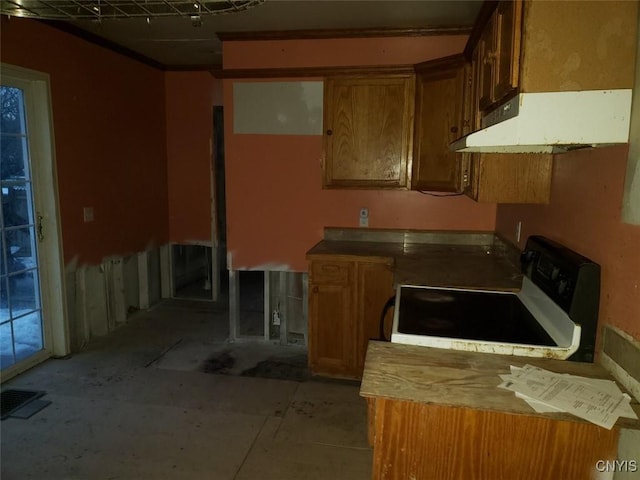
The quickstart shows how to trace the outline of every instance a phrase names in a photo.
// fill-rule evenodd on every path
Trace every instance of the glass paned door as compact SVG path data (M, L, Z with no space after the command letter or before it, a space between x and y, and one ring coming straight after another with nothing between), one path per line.
M38 216L34 208L33 188L29 152L29 139L25 114L25 92L20 88L2 85L0 89L1 108L0 115L0 183L1 193L0 222L0 368L4 370L44 349L44 335L40 291L38 255L37 248Z

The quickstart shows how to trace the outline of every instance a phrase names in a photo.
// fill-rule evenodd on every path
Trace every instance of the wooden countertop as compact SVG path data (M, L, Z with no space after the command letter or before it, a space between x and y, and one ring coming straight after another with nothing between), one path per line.
M599 365L558 360L460 351L369 341L360 393L362 397L392 399L406 401L525 415L540 416L580 422L585 421L567 413L538 414L523 400L516 397L514 392L498 388L501 381L499 374L510 373L510 365L521 366L529 364L554 372L614 380L608 372ZM640 430L640 420L620 418L615 426ZM632 406L640 417L640 404L632 399Z
M394 264L395 284L403 284L480 289L484 288L515 291L521 288L522 274L507 257L491 246L483 245L456 245L412 243L323 240L307 252L307 258L312 259L319 256L339 256L349 260L361 260L387 258L393 258Z

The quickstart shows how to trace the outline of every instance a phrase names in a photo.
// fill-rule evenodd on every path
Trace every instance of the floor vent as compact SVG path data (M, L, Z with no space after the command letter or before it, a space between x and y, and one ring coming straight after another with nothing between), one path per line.
M28 418L50 404L50 401L42 400L37 400L47 393L43 391L37 391L13 389L8 389L1 392L1 397L0 401L1 409L1 419L3 420L8 417L24 418Z

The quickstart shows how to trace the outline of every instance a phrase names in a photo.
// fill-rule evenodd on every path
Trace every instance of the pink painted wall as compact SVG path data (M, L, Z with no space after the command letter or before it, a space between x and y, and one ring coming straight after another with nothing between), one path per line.
M496 228L515 243L514 231L517 221L523 221L522 240L519 246L523 248L526 237L531 234L542 234L558 241L599 263L602 269L600 324L610 324L620 328L635 338L640 340L640 227L621 223L621 207L628 150L627 146L613 147L573 152L555 156L551 200L550 205L538 206L524 206L502 205L497 208Z
M167 181L165 138L164 77L163 72L35 21L25 19L1 17L2 62L48 73L50 78L61 223L65 262L76 260L82 263L99 263L105 256L143 251L148 245L166 243L168 236ZM83 210L84 206L93 206L96 221L83 224Z
M322 190L320 162L323 153L322 136L240 135L233 131L233 80L224 80L226 189L227 207L227 243L233 269L268 268L307 271L305 252L321 239L324 226L357 227L360 207L368 207L370 212L369 226L373 228L494 230L496 206L492 204L478 204L465 197L437 198L410 191L350 190ZM466 36L433 37L247 42L224 42L224 68L248 68L412 64L457 53L464 49Z
M168 193L168 204L170 235L170 241L178 243L197 243L208 244L212 237L211 214L211 147L213 128L212 118L213 106L221 94L214 78L207 72L166 72L165 77L166 88L165 93L166 109Z

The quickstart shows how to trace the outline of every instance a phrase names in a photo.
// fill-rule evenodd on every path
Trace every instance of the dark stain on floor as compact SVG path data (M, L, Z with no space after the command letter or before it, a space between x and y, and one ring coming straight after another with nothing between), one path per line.
M229 374L231 369L235 363L235 359L232 357L228 351L224 351L209 358L205 361L202 367L202 371L205 373Z
M307 355L273 356L257 363L254 367L244 370L239 373L231 372L235 363L235 359L230 351L223 351L208 358L202 365L201 370L206 373L230 375L236 374L242 376L285 380L303 382L311 379L311 373L307 366Z
M307 366L307 355L297 355L299 356L276 357L272 357L260 362L255 367L242 371L241 376L257 377L266 378L288 380L302 382L307 381L311 376L310 372Z

